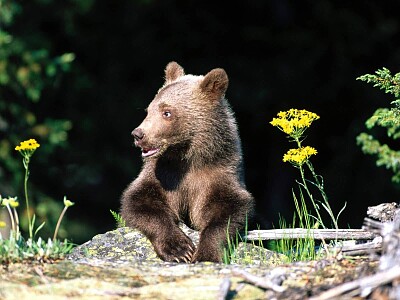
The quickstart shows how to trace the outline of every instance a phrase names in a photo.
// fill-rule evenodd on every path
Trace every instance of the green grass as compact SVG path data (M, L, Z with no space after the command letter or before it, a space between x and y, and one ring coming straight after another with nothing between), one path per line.
M228 264L236 263L243 264L254 264L256 261L260 264L264 264L266 259L267 259L264 254L264 249L262 240L254 241L249 242L246 237L248 234L248 220L246 215L245 225L244 228L243 233L245 237L243 238L241 233L237 230L233 238L230 237L228 229L230 224L230 220L229 219L226 232L227 244L223 251L223 263ZM239 253L237 250L241 242L244 247ZM250 248L245 246L250 244Z
M283 254L287 257L288 262L305 261L314 260L321 257L322 253L316 244L315 240L309 231L305 238L286 238L270 243L270 247L276 251ZM316 218L311 215L308 211L303 194L300 188L300 202L297 198L295 193L293 191L293 197L296 209L291 224L288 224L280 215L279 226L282 229L304 228L310 230L319 226L318 221L315 222Z

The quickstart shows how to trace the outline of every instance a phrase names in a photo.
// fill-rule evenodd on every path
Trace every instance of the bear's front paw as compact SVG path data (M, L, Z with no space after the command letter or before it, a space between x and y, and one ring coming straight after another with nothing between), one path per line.
M166 237L160 237L152 243L156 252L161 259L165 261L172 262L182 262L189 263L192 261L193 255L195 251L195 247L191 240L184 234L181 231L180 233L170 234Z
M222 254L218 247L215 245L208 243L200 243L199 246L196 251L192 258L192 262L213 262L218 263L222 261Z

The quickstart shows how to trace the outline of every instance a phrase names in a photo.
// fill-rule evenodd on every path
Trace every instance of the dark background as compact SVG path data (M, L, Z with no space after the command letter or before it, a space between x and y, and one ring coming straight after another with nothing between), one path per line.
M72 120L73 126L68 135L68 146L54 151L47 162L32 163L32 184L54 197L66 194L77 204L68 211L67 219L80 225L70 227L69 237L79 244L95 234L116 228L109 209L118 211L121 192L138 173L141 165L140 151L133 148L130 133L145 116L145 109L163 83L164 69L169 61L176 60L189 74L204 74L216 67L225 68L230 80L226 96L235 111L243 144L247 187L257 200L257 222L263 230L278 225L279 214L291 221L294 207L292 193L301 174L289 164L282 162L282 156L292 146L283 133L269 124L279 111L295 108L311 110L321 117L307 132L306 144L316 148L319 154L312 159L315 169L324 179L326 191L336 214L346 201L347 207L339 220L340 227L360 228L368 206L386 202L398 201L399 189L391 180L391 171L376 167L373 157L365 156L356 144L356 136L365 130L364 122L379 107L388 107L392 97L366 83L355 80L359 76L387 66L394 74L400 71L400 6L398 1L254 1L230 2L153 0L141 1L28 1L21 3L24 13L17 18L11 31L17 35L39 35L49 42L46 46L54 55L72 51L76 56L71 69L54 88L43 91L42 100L31 107L40 121L50 117ZM377 130L376 135L385 138L385 132ZM393 142L392 147L400 147L399 142Z

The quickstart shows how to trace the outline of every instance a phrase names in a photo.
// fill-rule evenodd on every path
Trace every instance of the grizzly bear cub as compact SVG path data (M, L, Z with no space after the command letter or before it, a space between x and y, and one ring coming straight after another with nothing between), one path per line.
M204 76L185 75L183 68L175 62L170 62L165 68L165 83L159 90L147 109L147 115L143 122L132 132L136 146L141 148L144 163L140 174L124 191L121 201L121 215L128 226L139 229L151 242L158 256L165 261L188 262L198 262L202 261L221 262L223 249L227 241L227 236L234 236L238 230L242 229L247 217L252 214L254 201L252 196L246 189L241 169L242 161L241 144L234 115L225 97L228 84L227 73L221 68L214 69ZM178 226L179 222L184 222L200 232L199 244L197 248Z

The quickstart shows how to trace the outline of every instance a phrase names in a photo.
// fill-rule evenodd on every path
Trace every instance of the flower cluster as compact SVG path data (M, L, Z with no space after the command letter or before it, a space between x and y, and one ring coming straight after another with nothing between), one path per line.
M315 148L308 146L305 147L301 145L302 143L303 135L306 129L311 126L312 122L320 118L317 114L308 111L303 109L302 110L294 109L290 109L287 111L282 111L277 114L277 118L273 118L270 124L276 127L291 137L297 144L298 148L294 149L290 149L283 157L283 162L289 162L297 166L301 167L312 155L316 155L317 151Z
M311 155L315 155L317 154L317 150L315 148L308 146L304 147L294 149L290 149L283 157L283 162L289 162L295 165L300 166L304 164L309 158Z
M15 150L18 151L31 150L35 150L40 146L35 139L29 139L29 140L21 142L20 145L15 147Z
M21 153L25 151L30 151L28 152L34 151L41 146L40 145L35 139L29 139L31 140L24 141L19 144L19 146L16 146L15 149L17 151L21 152Z
M19 206L19 202L17 201L17 197L1 198L1 195L0 198L0 202L1 206L5 206L9 205L11 208L15 208Z
M301 190L303 189L309 197L313 206L316 216L311 216L317 220L316 226L322 226L323 228L327 228L322 219L319 206L314 199L313 195L308 187L308 183L313 184L319 191L323 199L322 205L329 215L336 229L338 229L338 225L337 220L340 213L335 218L329 204L327 196L324 190L322 177L316 174L313 166L310 160L310 156L318 154L315 148L308 146L303 146L302 143L304 139L304 133L307 128L311 126L312 122L320 118L317 114L304 110L290 109L290 110L278 113L277 118L273 118L270 124L276 127L285 133L291 138L291 142L295 142L297 144L297 148L289 150L283 157L283 162L289 162L295 167L299 169L301 174L301 182L298 182ZM308 214L302 192L301 197L302 205L305 210L299 209L299 204L295 196L294 197L296 204L297 216L298 214L301 223L305 215L305 219L309 224L311 215ZM312 181L305 178L305 168L307 168L311 173L314 180Z
M290 109L290 110L278 113L277 118L273 118L270 124L278 128L293 138L297 138L301 136L304 132L311 124L315 120L320 118L316 113L310 112L306 110Z
M31 157L35 151L36 149L40 147L40 144L34 139L30 139L20 143L20 145L16 146L15 149L17 151L23 156L23 163L24 167L28 172L28 165Z
M25 193L26 209L27 213L29 230L30 237L32 240L33 236L33 229L34 217L33 220L30 217L30 210L29 205L27 185L29 174L29 165L30 159L35 151L36 149L40 147L40 144L34 139L30 139L20 143L20 145L16 146L15 149L17 151L22 155L23 159L22 159L25 170L24 187Z

